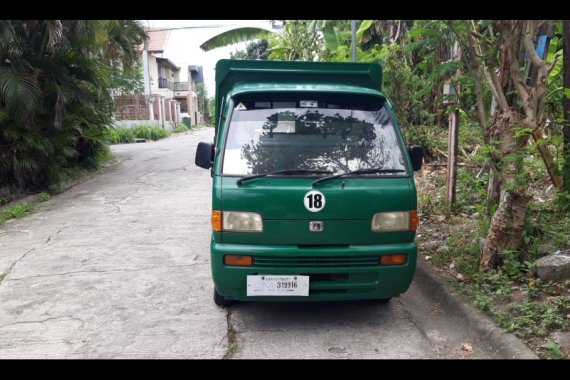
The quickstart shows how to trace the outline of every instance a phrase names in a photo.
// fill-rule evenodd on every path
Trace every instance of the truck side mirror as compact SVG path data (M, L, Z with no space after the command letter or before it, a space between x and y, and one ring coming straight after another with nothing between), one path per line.
M416 171L420 170L422 168L422 164L424 152L423 146L418 145L414 145L410 147L409 146L408 151L411 159L412 165L413 170Z
M196 152L195 160L195 164L200 167L205 169L209 169L213 166L214 156L214 145L210 143L204 142L199 142Z

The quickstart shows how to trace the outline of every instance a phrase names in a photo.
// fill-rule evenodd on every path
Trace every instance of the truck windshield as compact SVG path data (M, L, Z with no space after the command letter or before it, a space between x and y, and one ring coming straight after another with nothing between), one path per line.
M308 171L328 171L333 174L337 174L366 169L387 169L383 172L379 170L371 175L394 176L406 174L403 155L396 132L385 106L371 104L363 105L334 103L312 100L297 100L295 101L237 101L232 116L225 144L222 172L227 175L252 175L290 169L306 169L309 176L315 174Z

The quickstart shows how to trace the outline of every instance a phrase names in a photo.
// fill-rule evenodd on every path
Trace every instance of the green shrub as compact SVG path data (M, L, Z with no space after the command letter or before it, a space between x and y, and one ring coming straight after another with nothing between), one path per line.
M178 124L174 130L173 132L175 133L179 133L188 131L190 129L184 124Z
M158 140L167 137L171 134L162 128L154 125L140 125L133 128L115 128L110 129L108 133L108 138L109 142L113 144L124 143L134 143L136 138L142 138L148 140Z
M26 204L18 204L1 211L0 212L0 225L9 219L20 218L31 212L32 209L30 205Z
M127 143L131 143L135 141L135 137L132 129L122 128L116 129L110 129L108 134L109 142L112 144Z
M50 196L48 193L44 192L38 194L38 201L40 202L44 202L48 200L49 200Z
M149 140L156 140L168 137L171 134L163 128L153 125L141 125L132 129L135 138L143 138Z

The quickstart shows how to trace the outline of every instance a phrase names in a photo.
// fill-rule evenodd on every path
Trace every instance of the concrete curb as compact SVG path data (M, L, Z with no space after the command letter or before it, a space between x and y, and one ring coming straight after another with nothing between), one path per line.
M484 339L487 346L497 355L496 358L513 359L540 359L525 344L513 335L508 333L504 330L496 325L493 320L475 307L467 303L445 278L419 259L417 264L416 273L414 281L418 284L421 289L437 299L445 309L461 318L465 321L466 328L471 330Z

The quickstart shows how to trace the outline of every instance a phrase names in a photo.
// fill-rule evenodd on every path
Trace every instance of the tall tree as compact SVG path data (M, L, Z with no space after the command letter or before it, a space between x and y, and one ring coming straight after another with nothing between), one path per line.
M553 67L547 67L545 60L540 57L535 47L538 29L545 21L533 20L503 20L505 21L457 22L449 22L465 52L464 59L468 70L474 78L474 88L477 98L478 119L486 143L491 147L490 162L502 182L499 206L493 216L480 260L480 269L486 270L496 267L500 262L500 254L507 250L515 250L520 248L527 204L530 199L524 177L523 162L523 150L532 134L544 126L544 112L549 72ZM482 89L485 84L489 88L496 102L494 113L491 118L488 117ZM508 82L503 84L497 74L498 63L503 61L507 69ZM537 79L533 84L528 84L525 75L525 65L535 70Z

